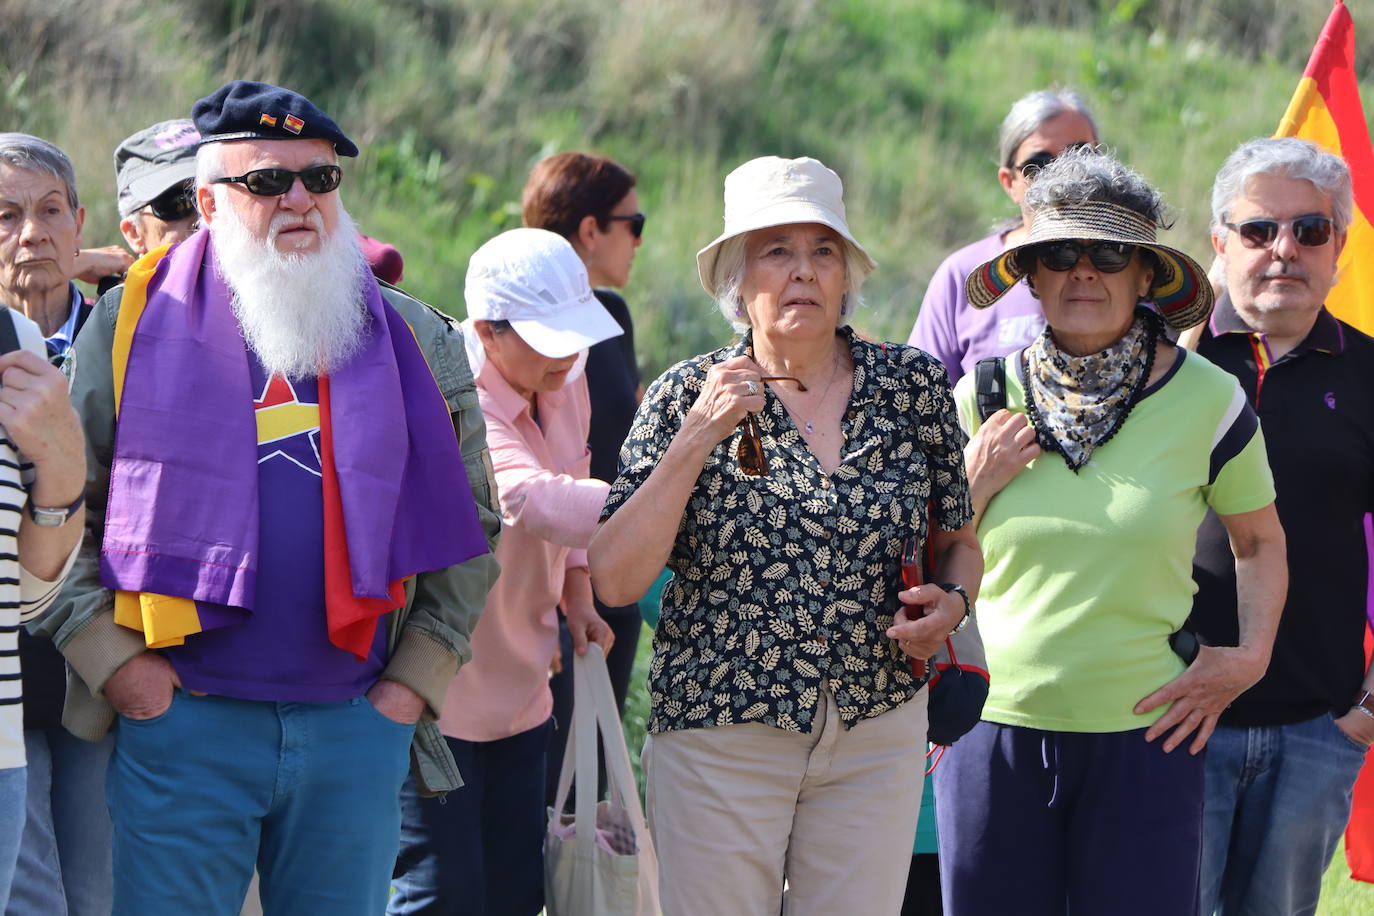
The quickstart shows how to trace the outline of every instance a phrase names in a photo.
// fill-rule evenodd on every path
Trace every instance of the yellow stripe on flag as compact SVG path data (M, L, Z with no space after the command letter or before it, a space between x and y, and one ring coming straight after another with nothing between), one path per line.
M151 649L183 644L185 635L201 632L201 625L195 603L192 599L120 590L115 593L115 624L144 633L146 645ZM137 260L129 269L124 286L112 349L112 364L114 404L117 418L127 366L136 328L147 304L147 290L159 263L171 247L170 243L151 251Z

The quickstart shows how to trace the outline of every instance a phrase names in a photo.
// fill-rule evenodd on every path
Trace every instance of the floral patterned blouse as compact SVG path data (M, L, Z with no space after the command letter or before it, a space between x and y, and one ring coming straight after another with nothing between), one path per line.
M927 502L939 527L954 531L973 519L961 452L964 444L944 366L924 351L890 343L885 350L844 329L854 361L853 392L842 425L845 442L837 471L825 475L781 401L765 385L765 408L757 418L770 473L760 478L742 474L736 456L740 429L717 445L705 463L689 501L668 564L674 576L665 587L650 672L651 732L749 722L809 733L823 685L832 690L844 727L901 705L917 692L907 658L885 634L899 605L901 544L907 538L925 539ZM602 512L603 521L623 505L659 462L702 388L710 365L745 353L748 336L738 344L676 364L649 387L621 454L621 471Z

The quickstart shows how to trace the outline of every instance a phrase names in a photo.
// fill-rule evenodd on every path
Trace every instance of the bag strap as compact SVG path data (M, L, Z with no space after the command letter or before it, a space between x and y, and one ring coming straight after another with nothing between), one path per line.
M603 651L598 644L591 643L585 656L573 655L574 711L568 740L574 750L574 754L565 754L552 816L557 818L565 808L574 772L576 776L574 815L576 827L575 844L591 860L596 842L598 769L597 734L601 735L609 789L627 814L638 848L640 901L648 906L648 912L659 913L657 860L638 793Z
M981 421L986 421L995 411L1006 408L1007 400L1005 373L1005 357L992 357L978 361L975 367L975 388L978 412Z
M14 322L14 313L12 309L3 309L7 313L0 318L0 354L7 353L21 348Z

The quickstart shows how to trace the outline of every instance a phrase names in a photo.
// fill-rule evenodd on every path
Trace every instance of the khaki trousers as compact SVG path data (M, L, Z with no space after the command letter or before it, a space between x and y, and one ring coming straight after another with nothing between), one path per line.
M925 766L927 690L902 706L843 730L832 694L823 689L812 731L806 735L753 723L672 731L651 735L643 751L649 822L660 865L664 916L894 916L900 912L911 857Z

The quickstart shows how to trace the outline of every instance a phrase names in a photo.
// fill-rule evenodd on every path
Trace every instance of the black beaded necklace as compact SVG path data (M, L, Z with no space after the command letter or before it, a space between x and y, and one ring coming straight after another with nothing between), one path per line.
M1161 318L1152 310L1138 305L1135 313L1137 322L1143 323L1144 339L1143 369L1106 432L1087 444L1077 461L1069 455L1050 427L1037 404L1035 380L1030 371L1028 356L1029 347L1023 348L1020 355L1022 377L1026 380L1026 413L1037 434L1038 443L1044 451L1059 453L1070 470L1076 473L1088 462L1094 452L1111 440L1124 423L1146 388L1153 368L1158 341L1163 332ZM1047 327L1044 334L1048 335L1052 332ZM1054 346L1051 336L1049 345Z

